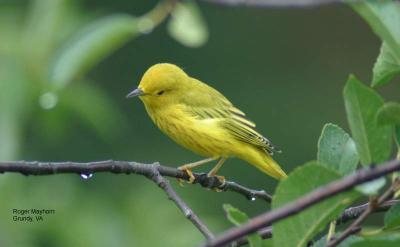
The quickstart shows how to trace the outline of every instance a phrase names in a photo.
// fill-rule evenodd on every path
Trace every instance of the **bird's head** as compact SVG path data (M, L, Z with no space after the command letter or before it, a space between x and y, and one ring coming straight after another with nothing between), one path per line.
M145 72L137 88L127 95L128 98L139 96L140 99L144 102L146 106L155 107L166 105L173 103L177 101L184 91L187 85L187 81L189 77L182 69L175 65L167 63L160 63L152 66Z

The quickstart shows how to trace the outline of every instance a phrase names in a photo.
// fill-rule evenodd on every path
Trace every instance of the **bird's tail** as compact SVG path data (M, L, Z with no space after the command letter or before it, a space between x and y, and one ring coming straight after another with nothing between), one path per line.
M256 152L252 155L245 155L248 157L241 157L247 161L252 164L260 170L268 175L280 180L287 177L286 173L282 170L279 164L268 154L262 150L256 150L258 151L252 150Z

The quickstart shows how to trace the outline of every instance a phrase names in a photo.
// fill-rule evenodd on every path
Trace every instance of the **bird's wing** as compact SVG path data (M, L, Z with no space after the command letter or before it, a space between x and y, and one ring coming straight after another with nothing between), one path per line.
M273 155L274 150L275 151L279 152L269 140L258 132L255 128L257 126L253 122L247 119L244 113L240 111L241 113L234 111L229 110L232 115L224 121L221 122L225 129L226 129L235 137L241 141L254 145L263 149L271 155Z
M235 138L241 141L261 148L272 155L274 151L279 152L269 140L255 130L256 125L246 117L245 113L233 106L232 103L216 90L204 84L207 88L203 92L194 94L190 97L185 97L189 100L184 100L188 113L198 119L202 120L211 119L218 120L219 124L231 134ZM200 98L196 97L200 94Z

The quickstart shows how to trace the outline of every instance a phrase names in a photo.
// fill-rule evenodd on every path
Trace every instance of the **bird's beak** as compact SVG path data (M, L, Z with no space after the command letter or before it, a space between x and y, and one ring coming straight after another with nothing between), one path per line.
M144 95L143 89L142 91L140 88L138 88L134 90L127 95L126 98L130 98L138 96Z

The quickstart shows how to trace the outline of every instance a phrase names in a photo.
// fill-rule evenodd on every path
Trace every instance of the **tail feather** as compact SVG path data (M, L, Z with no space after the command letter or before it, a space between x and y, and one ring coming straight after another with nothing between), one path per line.
M278 163L270 156L267 154L265 154L263 158L263 162L259 164L255 164L257 168L264 172L265 173L279 180L283 179L287 177L287 175L282 169Z
M248 162L256 167L263 172L272 177L279 180L286 178L287 176L278 163L268 154L265 151L252 149L253 150L247 150L248 152L243 153L240 158L247 161Z

